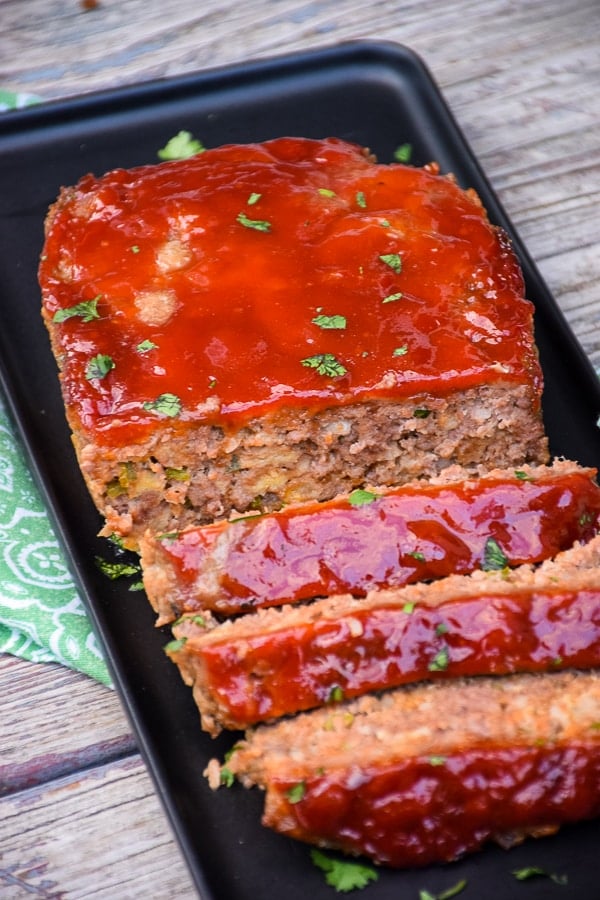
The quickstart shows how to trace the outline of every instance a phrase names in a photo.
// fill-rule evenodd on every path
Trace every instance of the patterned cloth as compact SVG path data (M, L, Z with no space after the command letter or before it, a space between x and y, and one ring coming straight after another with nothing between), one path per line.
M8 652L36 662L58 662L81 671L106 684L110 683L108 672L82 603L76 591L47 515L3 406L0 404L0 652Z
M110 677L85 610L73 584L62 553L4 408L0 400L0 653L5 652L36 662L57 662L80 671L107 685L111 684ZM30 94L15 94L0 90L0 112L30 106L39 99Z

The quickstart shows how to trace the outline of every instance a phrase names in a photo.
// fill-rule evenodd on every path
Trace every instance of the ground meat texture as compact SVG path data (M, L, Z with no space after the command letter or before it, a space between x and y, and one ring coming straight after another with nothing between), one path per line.
M327 499L367 484L386 486L435 474L455 463L474 469L547 461L547 447L540 415L542 378L533 337L533 307L525 298L520 266L504 233L490 224L476 195L437 173L437 167L380 166L361 148L336 140L287 139L218 148L185 160L83 178L77 186L64 189L48 215L40 273L44 314L56 358L77 456L93 498L106 520L105 533L116 533L134 548L144 530L167 531L252 510L273 510L290 503Z
M594 480L595 471L562 460L552 466L497 470L479 478L470 478L465 469L453 468L434 481L413 482L388 492L362 491L327 502L291 506L274 514L244 518L157 536L148 533L140 542L145 589L162 625L186 613L208 610L228 616L263 607L345 592L361 595L374 588L395 586L468 572L485 565L514 566L527 562L538 562L596 533L600 507L600 490ZM497 551L497 559L488 559L491 550Z
M246 786L258 785L266 791L263 823L286 835L317 845L363 855L391 867L406 867L451 861L493 839L505 845L522 840L525 835L549 833L562 824L600 815L600 679L596 672L512 676L500 679L485 678L399 689L380 698L368 697L335 709L321 710L268 726L261 726L236 748L226 765Z
M184 681L192 687L204 729L215 735L223 728L240 729L317 706L326 706L370 692L421 681L456 678L469 675L504 675L519 672L557 671L569 667L584 669L600 666L600 536L586 544L577 546L538 567L523 566L511 572L477 572L470 576L453 576L431 584L418 584L399 590L373 591L363 601L344 595L293 607L265 610L219 626L210 617L186 616L174 627L175 642L169 646L169 654L179 667Z

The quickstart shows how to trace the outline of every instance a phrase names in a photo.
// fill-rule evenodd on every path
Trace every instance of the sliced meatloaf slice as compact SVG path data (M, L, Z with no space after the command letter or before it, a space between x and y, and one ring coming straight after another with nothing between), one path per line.
M493 839L505 845L522 840L525 835L550 833L562 824L600 815L600 676L597 672L526 675L454 681L394 690L380 697L366 697L334 709L320 710L257 729L237 746L225 766L247 786L257 785L266 791L263 824L293 838L355 854L363 854L377 862L398 868L451 861ZM220 776L215 762L206 770L214 785Z
M386 492L361 490L328 502L297 505L269 515L260 515L159 535L147 534L141 541L141 560L147 594L163 625L184 614L210 610L221 615L235 615L257 608L345 592L362 595L373 589L435 579L454 573L466 573L482 566L514 566L527 562L539 562L596 533L600 506L600 490L594 480L596 470L559 460L552 466L496 470L476 479L456 466L436 479L411 483Z
M333 707L342 700L408 683L476 675L502 675L519 672L555 671L570 667L585 669L600 666L600 536L586 545L574 547L537 567L523 566L509 572L477 572L469 576L453 576L434 583L371 592L363 600L344 595L292 607L265 610L217 625L210 617L185 617L173 628L176 639L167 649L187 684L192 686L204 729L215 735L223 728L240 729L317 706Z
M59 369L66 410L79 463L94 500L107 522L103 533L117 533L133 548L146 528L158 534L250 510L272 510L291 503L325 499L369 484L380 487L435 474L452 464L488 469L548 460L540 412L542 380L533 333L533 306L526 300L519 264L506 236L490 223L477 197L431 166L378 165L365 150L336 139L283 138L259 144L224 146L184 160L84 177L75 187L64 189L49 213L39 274L44 314Z

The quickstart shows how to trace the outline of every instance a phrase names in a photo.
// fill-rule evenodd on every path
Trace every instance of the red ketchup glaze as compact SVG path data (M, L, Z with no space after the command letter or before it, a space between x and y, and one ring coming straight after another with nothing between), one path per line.
M258 722L374 691L423 680L464 676L557 670L568 667L587 669L600 665L600 585L584 590L521 590L506 594L483 593L475 597L451 599L436 606L418 605L393 605L382 600L381 605L307 623L280 627L270 632L198 646L191 644L184 651L200 658L204 683L227 719L229 727L244 728Z
M234 614L257 607L346 592L363 595L370 589L441 578L452 573L468 573L482 566L487 540L495 540L511 566L547 559L577 540L587 540L594 535L600 510L600 488L584 473L576 472L530 480L489 479L443 486L403 487L361 506L353 506L345 499L287 509L267 516L194 528L161 542L161 555L176 575L182 612L209 608L224 614Z
M187 160L110 172L99 179L89 175L63 194L50 215L39 274L46 316L97 299L97 319L74 314L57 326L56 338L62 357L65 398L83 430L108 447L143 438L156 422L156 412L144 407L166 392L180 400L180 409L168 422L175 428L203 422L235 425L294 404L315 409L370 398L396 398L423 392L443 393L499 379L541 385L540 369L530 332L532 305L524 299L521 271L505 236L489 224L477 199L434 171L371 162L358 147L339 141L284 138L261 144L215 148ZM329 353L342 368L328 375L302 362ZM113 363L102 376L89 378L89 362L100 353ZM345 317L345 328L325 327L318 317ZM141 311L151 294L155 315Z
M265 824L275 827L283 820L286 835L313 843L321 841L350 853L365 854L375 861L394 867L409 867L454 860L462 854L476 850L496 834L579 821L600 815L600 801L597 788L600 777L600 745L590 741L564 746L550 744L542 747L487 747L449 754L442 762L435 758L409 759L378 766L356 765L350 771L328 771L324 760L325 774L304 778L304 796L293 804L286 793L296 785L276 780L269 788L277 797L278 817L273 823L267 818Z

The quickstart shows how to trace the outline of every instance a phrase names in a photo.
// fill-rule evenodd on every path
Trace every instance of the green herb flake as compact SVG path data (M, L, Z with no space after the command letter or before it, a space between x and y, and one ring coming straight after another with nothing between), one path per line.
M152 341L148 339L146 339L137 344L136 351L142 355L147 353L154 349L156 349L158 345Z
M440 636L449 632L449 628L446 622L441 622L436 625L435 630L436 636Z
M395 161L403 163L407 163L411 160L412 154L412 145L409 143L404 143L396 148L394 152L394 157Z
M355 196L356 204L361 208L365 209L367 206L366 198L364 192L358 191Z
M483 559L481 566L483 571L498 571L508 567L508 559L495 539L491 537L488 537L484 546Z
M340 685L334 685L331 689L328 696L328 703L341 703L344 699L344 692Z
M395 292L383 298L382 303L385 304L389 303L394 302L402 298L403 295L402 292Z
M352 506L357 507L367 505L378 499L378 495L376 493L362 489L356 489L350 493L348 497L348 501Z
M425 561L425 555L420 551L410 551L407 555L413 558L418 561L423 562Z
M202 627L206 627L206 621L205 617L199 614L184 614L178 618L172 623L172 627L174 628L186 623L190 623Z
M106 560L100 557L96 557L95 562L101 572L111 580L116 580L122 577L126 577L140 574L140 566L125 563L119 563Z
M165 467L165 474L166 478L170 481L181 482L188 482L190 479L190 475L189 470L185 468Z
M347 371L346 367L336 359L334 355L329 352L324 354L318 354L301 360L301 364L306 367L315 369L319 374L331 377L335 377L345 375Z
M413 411L413 417L420 419L424 419L428 418L431 413L431 410L425 407L417 408Z
M445 646L437 652L428 665L428 670L432 672L440 671L444 671L448 668L449 662L449 649Z
M132 583L128 586L128 592L138 592L144 590L144 584L142 580L137 581Z
M289 802L294 805L300 802L306 796L306 785L304 781L301 781L286 790L285 794Z
M467 884L467 879L461 879L460 881L439 893L433 894L425 890L421 890L419 893L419 900L450 900L463 891Z
M163 648L166 654L175 653L182 649L185 645L187 641L186 637L181 638L169 641Z
M388 266L396 273L400 273L402 269L402 259L400 255L396 253L391 253L389 254L383 254L379 256L379 259Z
M391 224L388 219L383 219L380 221L380 225L385 228L387 228L391 227Z
M167 417L175 417L180 414L182 407L180 399L175 395L171 393L163 393L154 400L144 402L142 405L144 410L158 414Z
M517 479L521 481L531 481L534 479L524 471L522 470L515 470L514 474Z
M140 251L140 247L137 245L132 245L130 248L131 252L135 254L138 254Z
M97 308L98 301L102 298L101 294L88 301L84 301L69 307L57 310L54 314L53 321L57 323L61 323L73 317L80 317L85 324L100 317Z
M208 385L209 389L212 390L216 387L217 383L217 381L216 377L212 376L209 380Z
M445 765L447 758L442 755L433 755L429 757L428 761L431 766L437 767Z
M158 151L157 156L162 160L181 160L189 158L200 153L204 152L205 148L201 142L193 137L189 131L181 130L169 140L165 146Z
M312 323L325 330L342 330L346 328L347 324L346 316L340 315L334 315L330 316L324 315L318 315L312 319Z
M253 206L262 198L262 193L252 192L249 196L247 200L247 206Z
M406 355L408 352L408 346L406 345L402 345L404 346L398 347L393 350L392 357L400 357Z
M406 602L402 608L402 611L406 614L412 614L414 610L416 605L415 602Z
M546 877L560 885L566 885L568 882L568 876L565 874L560 874L550 873L540 867L530 866L512 870L512 873L518 881L524 881L536 877Z
M232 787L235 781L235 777L232 771L226 766L222 766L220 770L220 775L219 777L221 786L229 788Z
M109 355L103 354L97 354L88 361L85 372L86 379L90 381L105 378L111 370L115 368L115 364L113 360Z
M355 861L337 859L324 853L314 847L310 852L312 863L324 873L326 883L340 893L344 893L363 888L367 886L369 882L374 882L378 880L379 874L375 868Z
M238 223L247 228L261 232L266 233L270 232L272 226L270 222L263 220L250 219L243 211L238 214L237 219L236 219Z
M324 188L320 188L319 187L318 192L321 196L329 198L332 198L336 196L336 192L330 189Z

